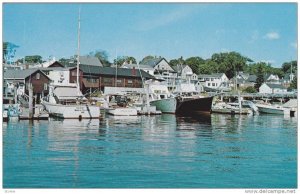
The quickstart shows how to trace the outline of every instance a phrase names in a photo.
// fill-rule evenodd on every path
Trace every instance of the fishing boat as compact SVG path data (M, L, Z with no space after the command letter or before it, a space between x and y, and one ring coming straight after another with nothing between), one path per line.
M50 84L49 89L49 95L42 99L41 105L42 103L45 108L51 116L67 119L92 119L100 117L100 107L95 105L91 105L88 101L82 94L78 89L77 84L73 84Z
M175 87L176 88L174 92L175 95L177 95L176 100L176 114L183 115L204 114L210 113L212 105L213 97L213 96L208 97L202 96L196 91L195 86L194 84L188 83L182 83Z
M108 114L116 116L137 116L138 114L137 108L133 107L129 107L128 104L128 100L126 95L120 95L116 94L114 95L110 95L109 106L109 107L105 109Z
M175 97L170 93L166 85L153 83L149 85L149 97L150 105L155 106L156 106L156 109L161 111L163 113L168 113L175 114L176 110L177 101Z
M268 104L256 104L256 106L257 106L260 113L274 114L278 114L282 115L286 114L290 114L290 110L291 109L287 108L281 106Z
M201 114L209 114L211 110L212 106L213 96L211 97L200 97L202 96L194 97L189 97L179 96L178 98L177 96L177 101L176 114L182 115Z
M78 37L77 60L77 68L76 79L77 77L76 83L62 84L49 84L49 95L44 98L41 102L50 115L61 118L68 119L92 119L100 117L100 107L95 105L91 105L80 91L79 78L79 67L80 45L80 14L79 12L78 27Z

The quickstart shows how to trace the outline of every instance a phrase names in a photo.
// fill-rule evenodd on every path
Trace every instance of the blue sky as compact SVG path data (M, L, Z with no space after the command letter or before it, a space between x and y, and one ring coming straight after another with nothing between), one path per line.
M60 4L46 3L42 4L30 3L4 3L3 8L3 41L12 42L20 46L16 53L16 58L22 58L27 55L41 55L45 60L51 55L59 59L63 57L67 58L77 53L77 30L78 10L81 5L81 56L96 50L104 50L108 52L110 61L116 56L134 56L139 62L144 56L151 55L162 56L169 60L181 57L186 58L194 56L199 56L205 59L210 58L213 53L236 51L252 59L256 62L261 61L269 62L275 67L280 67L283 62L297 59L297 3L291 3L159 3L122 3L111 4L107 3L73 4Z

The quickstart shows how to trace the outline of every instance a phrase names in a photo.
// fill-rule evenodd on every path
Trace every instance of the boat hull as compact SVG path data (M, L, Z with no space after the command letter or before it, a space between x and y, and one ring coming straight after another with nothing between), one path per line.
M177 103L176 98L165 98L167 99L154 100L150 102L151 107L152 106L156 106L156 109L159 110L163 113L168 113L175 114L176 110L176 107Z
M177 98L177 103L176 114L184 115L199 114L204 114L208 113L208 115L211 111L213 97L194 98L190 98L186 99L182 98L178 97L180 98Z
M285 113L290 111L286 108L280 108L267 105L255 105L257 106L260 113L273 114L278 114L282 115L287 114Z
M112 109L107 109L107 113L115 116L137 116L138 114L137 109L133 108L116 108Z
M46 102L42 102L42 103L49 114L51 116L67 119L98 119L100 116L100 107L96 106L92 106L84 104L78 105L68 105L54 104Z

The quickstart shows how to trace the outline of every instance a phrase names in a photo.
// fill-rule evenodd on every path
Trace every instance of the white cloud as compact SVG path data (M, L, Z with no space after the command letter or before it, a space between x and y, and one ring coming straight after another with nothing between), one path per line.
M276 32L271 32L267 33L264 37L266 39L271 40L275 40L280 38L280 34Z

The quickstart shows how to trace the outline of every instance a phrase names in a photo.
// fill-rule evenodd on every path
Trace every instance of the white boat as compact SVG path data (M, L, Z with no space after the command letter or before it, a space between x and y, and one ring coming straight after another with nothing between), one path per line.
M91 119L100 117L100 107L95 105L91 105L83 95L80 90L79 79L79 67L80 45L80 14L79 12L78 29L78 36L77 61L76 84L71 83L67 84L50 84L49 89L49 94L42 102L49 114L50 115L66 119Z
M80 91L78 94L77 84L71 84L55 85L53 84L49 86L49 95L44 98L41 103L42 103L47 111L48 111L49 115L61 118L68 119L92 119L100 117L100 107L88 103L86 98L82 94Z
M228 114L253 114L253 111L249 108L243 108L245 107L240 108L238 103L231 103L219 102L212 106L211 112L213 113Z
M115 108L110 108L106 109L107 113L111 115L118 116L137 116L138 114L137 110L136 108L124 107L117 107Z
M290 114L290 110L289 108L285 108L281 106L272 105L268 104L256 104L257 107L260 113L277 114L283 115L288 114Z
M151 106L156 106L156 109L161 111L163 113L170 113L175 114L176 110L176 106L177 102L175 97L170 93L166 85L158 84L150 84L149 87L149 101Z

